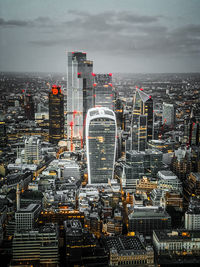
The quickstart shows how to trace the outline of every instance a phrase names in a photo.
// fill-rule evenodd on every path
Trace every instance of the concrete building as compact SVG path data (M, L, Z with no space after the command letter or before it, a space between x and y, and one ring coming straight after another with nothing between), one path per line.
M190 230L200 230L200 201L199 199L195 197L191 197L190 200L188 209L185 214L185 229Z
M182 192L182 184L181 182L175 174L171 171L159 171L157 175L158 179L158 188L163 189L161 190L171 191L175 191Z
M56 226L52 224L46 224L44 227L34 231L29 231L15 232L12 245L12 254L13 256L11 266L16 266L20 265L27 266L50 266L54 267L58 266L59 261L58 240L58 234Z
M15 213L16 229L18 231L23 230L21 231L28 230L33 230L34 228L35 222L37 218L38 217L41 210L41 206L37 204L31 204L26 208L20 209Z
M153 248L149 246L145 246L144 242L143 242L141 237L137 236L121 236L117 237L105 237L103 240L105 247L108 252L110 257L109 260L109 266L131 266L135 265L140 266L154 266L154 253Z
M137 206L139 207L134 207L134 209L132 213L128 215L129 223L129 231L131 232L135 232L137 231L145 235L152 235L153 230L158 229L169 229L171 226L171 218L167 212L161 207L155 206Z
M153 233L153 243L156 251L158 255L167 255L176 256L178 255L182 256L191 255L194 253L200 255L200 233L197 231L180 230L174 229L176 230L168 230L164 229L166 230L154 230Z

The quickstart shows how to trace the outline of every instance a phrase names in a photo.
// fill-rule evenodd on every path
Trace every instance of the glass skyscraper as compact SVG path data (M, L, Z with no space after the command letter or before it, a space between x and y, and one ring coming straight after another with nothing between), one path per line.
M116 142L117 128L116 119L115 115L113 111L107 108L101 107L93 108L88 110L86 122L86 147L87 151L88 173L88 183L91 184L108 183L108 179L112 179L113 178L115 158L116 154Z
M132 121L131 133L132 137L132 149L135 150L140 151L144 151L146 148L147 141L151 140L152 139L153 129L153 102L151 96L150 96L143 92L143 89L140 89L136 88L136 90L133 108Z
M67 81L67 91L65 103L65 112L67 120L67 132L68 138L70 135L70 123L73 122L73 135L76 139L80 139L84 136L83 130L84 120L88 109L93 107L93 82L94 78L92 74L93 74L93 62L88 60L87 61L86 53L80 52L68 52L68 58Z
M94 103L95 107L105 107L109 108L113 110L113 97L112 78L112 73L108 73L110 74L95 74L94 85L93 83L94 89Z
M174 106L173 104L163 103L163 108L162 123L170 126L174 126L175 118L175 113Z

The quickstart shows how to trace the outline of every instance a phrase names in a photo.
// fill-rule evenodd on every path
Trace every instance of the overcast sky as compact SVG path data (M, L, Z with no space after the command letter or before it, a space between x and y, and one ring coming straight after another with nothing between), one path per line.
M80 51L87 52L88 59L94 60L94 72L101 72L172 72L200 72L200 0L0 0L0 71L23 71L66 72L66 51Z

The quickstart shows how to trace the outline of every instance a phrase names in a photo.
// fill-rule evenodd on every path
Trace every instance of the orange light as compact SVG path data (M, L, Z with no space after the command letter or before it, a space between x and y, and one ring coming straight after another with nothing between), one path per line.
M57 88L52 88L52 91L53 95L57 95L58 93L58 92Z

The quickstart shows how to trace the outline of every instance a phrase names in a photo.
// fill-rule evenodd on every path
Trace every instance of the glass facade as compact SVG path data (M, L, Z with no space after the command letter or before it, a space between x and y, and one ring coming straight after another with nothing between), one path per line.
M116 147L116 121L114 112L108 109L103 108L89 109L87 116L86 125L86 143L87 153L88 169L88 173L89 183L93 184L94 183L108 183L108 179L113 179L113 172L115 159Z
M144 151L147 147L147 141L151 140L152 139L153 129L153 102L150 96L145 93L140 89L136 89L136 92L134 102L132 117L132 148L133 150Z
M163 108L162 123L170 126L173 126L175 121L175 113L174 106L173 104L163 103Z
M96 74L95 78L94 89L95 87L94 102L96 107L106 107L112 109L113 109L113 93L112 82L112 78L111 74Z
M68 52L68 59L67 82L67 97L66 101L67 105L65 105L65 112L67 116L67 135L70 136L70 123L73 122L73 134L75 138L80 138L84 136L83 130L84 120L88 109L93 107L93 88L92 86L94 77L92 76L93 66L93 62L86 59L86 53L78 52Z

